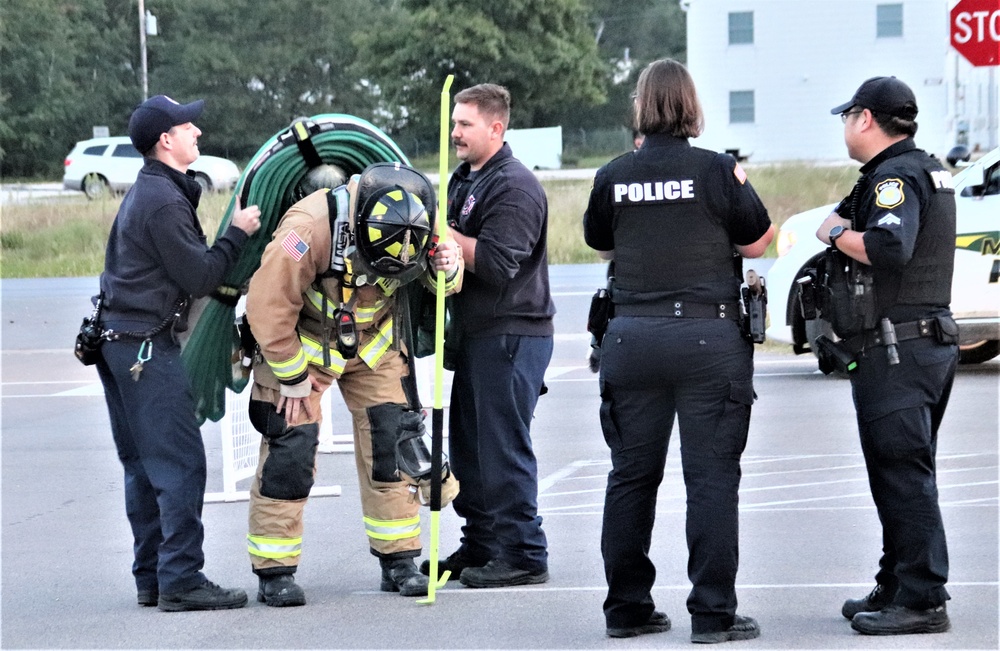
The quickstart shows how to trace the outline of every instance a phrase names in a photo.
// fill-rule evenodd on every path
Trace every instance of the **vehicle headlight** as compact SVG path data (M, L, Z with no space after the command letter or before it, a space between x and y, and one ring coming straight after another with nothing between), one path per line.
M778 256L783 258L797 242L797 235L793 230L780 229L778 234L776 248Z

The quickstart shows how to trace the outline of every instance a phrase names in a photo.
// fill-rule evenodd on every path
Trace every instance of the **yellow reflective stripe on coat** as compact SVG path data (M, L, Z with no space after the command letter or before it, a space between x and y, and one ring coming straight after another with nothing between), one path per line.
M451 292L458 286L461 279L461 275L456 272L450 280L446 279L444 290L446 294Z
M386 302L384 299L376 302L374 306L367 307L363 306L359 306L354 308L355 319L357 324L364 324L371 323L379 312L386 307ZM309 288L304 292L304 296L316 310L317 312L322 313L323 294L313 288ZM327 299L327 318L332 320L339 305L339 303Z
M355 319L357 324L369 324L373 322L377 314L386 306L386 300L381 300L371 307L365 307L359 306L354 308Z
M281 362L273 362L268 359L268 364L274 374L279 380L295 378L306 371L308 363L306 355L301 348L292 358Z
M390 315L385 321L371 340L359 351L359 355L362 359L370 368L374 368L375 365L388 350L392 343L393 320Z
M419 515L412 518L397 520L380 520L368 517L363 518L367 535L371 538L379 540L390 541L416 537L420 535L420 520Z
M328 367L324 366L323 351L323 347L322 343L312 339L303 334L300 334L300 340L306 361L310 364L327 368L338 374L343 373L346 367L346 361L334 346L329 347L330 363Z
M248 550L250 554L258 557L276 559L297 556L301 555L301 548L302 538L277 538L257 536L248 533Z

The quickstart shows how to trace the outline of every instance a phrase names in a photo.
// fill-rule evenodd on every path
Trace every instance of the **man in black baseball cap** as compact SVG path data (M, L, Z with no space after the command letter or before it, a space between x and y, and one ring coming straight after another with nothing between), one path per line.
M158 143L161 134L169 132L173 127L192 122L202 114L205 100L200 99L188 104L181 104L166 95L157 95L145 101L136 108L129 121L128 132L133 144L139 152L145 155Z
M938 432L948 404L958 361L958 331L950 307L955 255L956 205L951 175L936 159L915 144L917 105L911 88L892 76L865 80L851 100L830 111L841 116L848 155L862 165L856 186L818 228L817 237L829 247L824 268L850 268L841 282L826 273L819 281L821 293L832 297L828 319L841 341L827 344L855 363L849 374L861 447L882 533L881 557L870 594L844 601L841 612L855 630L865 635L940 634L952 627L947 613L949 564L947 545L935 472Z
M866 108L875 113L881 113L907 120L915 120L918 110L914 93L905 83L893 76L868 78L857 90L851 100L831 109L831 114L835 115L844 113L853 107Z
M246 242L261 226L258 206L241 207L237 200L228 226L209 247L196 211L203 191L188 168L199 156L198 139L202 131L192 122L202 113L203 100L183 105L161 94L142 103L131 116L128 131L133 144L144 156L143 166L121 205L110 231L101 281L102 325L117 335L103 344L97 367L104 389L114 442L123 467L126 514L132 529L133 572L138 605L169 611L217 610L243 607L249 601L244 589L220 587L204 575L204 530L202 515L206 482L206 457L189 380L183 369L180 346L175 336L191 299L208 295L219 286L236 263Z

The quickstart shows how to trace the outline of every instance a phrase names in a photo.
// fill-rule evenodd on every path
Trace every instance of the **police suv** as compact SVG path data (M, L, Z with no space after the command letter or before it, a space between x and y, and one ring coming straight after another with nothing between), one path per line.
M984 362L1000 354L1000 148L991 151L957 173L954 178L957 208L957 231L951 308L960 328L960 363L968 364ZM822 222L836 208L834 203L791 216L782 226L777 237L778 258L768 272L769 318L768 338L793 345L796 354L815 350L811 343L822 333L835 340L830 324L820 319L804 321L799 305L796 280L823 255L827 247L814 235Z

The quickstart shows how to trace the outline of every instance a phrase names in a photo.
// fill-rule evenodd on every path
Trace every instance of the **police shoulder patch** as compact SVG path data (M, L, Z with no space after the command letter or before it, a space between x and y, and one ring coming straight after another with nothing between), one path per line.
M896 207L904 202L904 185L902 179L892 178L878 183L875 188L876 200L876 205L882 208L891 209Z

